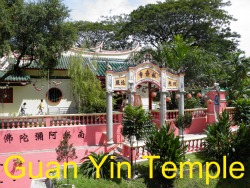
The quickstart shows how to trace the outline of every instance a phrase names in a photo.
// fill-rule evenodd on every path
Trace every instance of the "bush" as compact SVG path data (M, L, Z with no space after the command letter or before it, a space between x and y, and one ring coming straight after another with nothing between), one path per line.
M175 126L180 130L181 134L182 141L182 145L184 145L184 131L185 129L190 127L192 123L192 113L188 112L187 111L184 115L184 116L180 114L178 116L174 122Z
M190 99L186 99L184 102L184 108L186 109L190 109L194 108L201 107L200 100L199 98L194 98L194 97Z
M230 164L235 161L239 161L243 162L248 155L248 151L250 136L250 131L249 126L244 125L246 124L241 124L236 132L232 132L230 128L231 124L230 117L229 119L229 114L225 111L223 111L222 115L219 117L219 121L209 126L208 127L207 131L205 133L207 137L205 139L205 150L204 150L206 158L209 161L214 161L218 163L222 166L223 166L223 156L227 156L227 163ZM229 165L226 166L229 167Z
M161 178L163 178L161 168L162 170L162 165L166 162L170 161L176 164L177 168L178 167L180 162L184 160L184 153L186 149L186 146L182 147L180 139L179 141L179 136L175 137L174 132L174 130L170 130L170 124L167 124L158 129L156 126L151 128L149 132L145 135L145 141L146 147L150 154L156 156L160 156L160 159L156 159L153 161L154 165L154 171L156 175L156 177ZM169 176L173 174L173 172L167 172Z
M234 118L233 118L236 123L243 123L249 125L250 123L250 100L248 99L239 99L234 102L233 103L235 107L235 111Z
M55 149L57 154L57 161L60 162L69 162L69 160L73 160L78 158L76 154L76 149L74 148L72 143L70 144L69 145L69 140L71 136L69 132L67 131L65 131L63 135L63 140L61 140L59 146ZM68 164L67 167L67 184L69 184L68 173Z
M130 136L135 136L136 138L136 140L140 140L147 128L152 126L152 120L150 114L145 111L141 106L136 106L134 107L128 104L124 110L124 112L122 124L123 125L122 132L121 132L123 136L128 138L129 139L132 137Z
M107 153L102 154L97 154L93 152L90 152L92 153L88 156L81 159L81 161L85 160L81 165L79 171L79 173L81 173L89 178L92 178L96 179L97 170L93 163L90 159L89 156L91 156L97 165L101 165L99 164L104 160L105 160L100 168L100 178L109 179L110 177L110 164L112 161L114 165L114 169L116 173L116 170L117 162L113 159L110 157L112 156ZM105 159L106 157L106 161ZM115 175L117 174L113 174Z
M183 129L183 130L190 127L192 123L192 113L188 112L187 112L183 115L185 116L183 116L179 114L175 121L174 122L175 126L179 129Z

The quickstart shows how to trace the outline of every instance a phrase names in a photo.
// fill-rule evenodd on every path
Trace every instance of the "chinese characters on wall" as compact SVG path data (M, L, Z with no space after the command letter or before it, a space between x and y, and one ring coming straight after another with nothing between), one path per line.
M136 80L138 81L142 79L152 79L158 81L159 81L159 74L157 72L150 68L146 68L144 69L143 69L137 72L136 76Z
M168 86L167 85L168 89L178 89L178 81L170 78L167 78L167 82Z
M29 135L23 133L21 134L20 134L18 138L15 138L20 140L18 141L21 143L23 143L32 141L34 140L30 140ZM8 133L3 136L4 143L12 143L14 140L15 139L12 134L10 133ZM43 132L35 132L34 135L35 141L44 141L45 137L46 138ZM51 140L55 140L57 137L57 131L50 131L48 134L48 139ZM78 134L78 137L79 139L83 139L85 136L85 134L81 129ZM63 134L69 134L69 139L71 136L70 131L67 131Z
M118 77L120 78L115 78L114 81L114 87L126 87L127 83L126 85L126 77Z

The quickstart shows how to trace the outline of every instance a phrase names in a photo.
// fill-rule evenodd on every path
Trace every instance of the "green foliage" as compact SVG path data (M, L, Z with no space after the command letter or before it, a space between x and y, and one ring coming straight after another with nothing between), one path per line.
M108 155L108 153L101 154L97 154L93 152L91 152L91 154L81 159L81 161L85 160L81 165L79 171L79 173L83 174L83 175L88 177L89 178L93 177L92 178L96 179L96 172L97 172L96 168L93 163L89 158L89 156L93 157L94 160L97 165L99 165L106 157L106 159L100 168L100 178L109 179L110 177L110 168L111 162L113 163L115 172L116 172L117 161L111 158L111 155Z
M122 49L126 49L132 46L132 41L128 42L128 37L121 38L119 35L123 26L127 21L128 19L128 15L122 14L123 15L119 15L103 17L102 18L100 22L95 22L79 21L75 23L75 27L77 28L78 39L77 44L78 47L89 48L89 49L95 47L98 43L103 42L102 47L102 49L107 50Z
M229 114L224 111L223 111L222 115L218 117L219 121L218 122L208 126L208 127L205 133L207 137L206 136L205 142L206 142L204 151L206 156L209 161L215 161L222 163L223 156L228 154L229 150L232 154L231 141L232 143L231 137L232 139L233 135L230 129L231 123L229 118Z
M219 117L219 121L209 126L206 132L205 145L205 149L204 151L207 161L215 161L219 163L221 165L223 165L223 156L227 156L227 163L230 164L235 161L239 161L243 162L247 156L249 156L248 152L248 148L250 143L250 130L249 126L242 124L239 125L239 129L235 132L232 132L230 128L231 124L230 118L228 113L225 111L223 111L221 116Z
M190 109L200 107L200 99L198 98L193 97L189 99L185 99L184 104L184 108L186 109Z
M176 164L178 168L180 162L184 160L184 153L186 149L186 146L182 148L182 145L179 139L179 135L175 137L174 132L174 130L170 130L170 125L168 124L164 125L160 128L155 127L157 126L151 128L145 136L145 142L147 150L149 151L151 155L156 156L160 156L160 159L155 160L153 161L154 165L154 173L155 171L157 177L159 178L163 178L161 168L162 170L162 165L166 162L170 161ZM174 172L168 172L168 175L170 175Z
M192 122L192 113L188 112L187 111L184 115L184 116L179 114L175 121L174 122L175 126L179 129L183 129L188 128L191 126Z
M69 132L66 131L63 135L63 139L60 143L58 147L59 148L56 148L57 157L57 161L60 162L68 162L69 160L73 160L77 158L75 150L75 148L73 148L73 144L69 144L69 140L71 136Z
M122 130L122 134L123 136L128 138L129 139L132 137L130 136L135 136L137 140L141 139L142 138L144 133L148 128L152 126L152 123L150 114L145 112L145 110L140 106L136 106L134 107L130 104L125 107L124 112L122 124L123 126Z
M226 57L226 58L222 63L222 68L221 75L217 78L220 78L221 81L220 86L228 89L228 97L230 101L234 101L240 98L249 98L250 96L250 79L248 75L250 71L250 58L246 58L243 53L232 53L231 55Z
M234 104L235 108L235 113L233 117L234 120L236 124L245 123L243 124L250 125L250 100L248 99L239 99L237 100L236 100Z
M178 116L175 120L174 122L175 126L179 129L181 136L182 141L182 145L184 148L184 131L185 129L190 127L192 123L192 113L188 112L187 111L184 115L184 116L180 114Z
M234 149L233 157L234 161L238 161L237 160L244 162L247 157L250 157L249 151L248 150L250 146L250 128L249 124L247 125L243 123L242 123L240 124L239 125L239 129L237 131L236 135L234 135L234 141L233 145Z
M97 112L95 113L105 112L106 108L106 96L105 92L101 86L101 82L96 78L96 76L91 70L88 66L84 66L83 67L81 55L77 56L72 56L71 58L71 62L68 71L69 75L71 79L72 86L72 90L77 104L78 104L78 111L81 112L86 113L90 113Z
M47 1L49 0L33 1L34 2L28 1L16 0L10 5L3 6L1 0L0 7L4 11L0 11L0 17L7 19L0 26L1 30L5 31L5 34L1 32L0 45L5 51L0 53L1 56L13 52L17 55L16 60L1 79L5 78L9 75L14 73L17 74L21 72L24 68L28 66L33 62L37 64L42 70L52 70L57 64L61 53L70 48L73 44L76 38L76 32L72 24L64 21L69 17L69 10L62 4L60 0L55 0ZM28 60L25 65L21 63L22 57Z
M76 154L76 150L73 146L73 144L69 144L69 140L71 136L69 132L65 131L65 133L63 135L63 140L61 140L59 145L55 150L57 154L57 161L60 162L69 162L69 160L73 160L78 158ZM68 173L68 165L67 167L67 175ZM67 177L67 184L68 182L68 175Z
M198 46L222 56L230 51L235 50L237 43L234 39L240 36L233 32L232 32L229 26L230 22L234 20L223 7L229 6L231 2L225 2L221 0L214 1L208 0L182 0L174 1L170 0L170 1L159 2L156 4L148 4L144 6L141 6L130 14L129 22L126 23L122 34L126 36L131 35L134 39L153 46L157 46L164 42L173 41L173 37L177 35L182 35L185 41L187 39L194 38L195 42Z
M192 113L188 112L186 112L184 116L184 128L189 128L191 126L192 122Z

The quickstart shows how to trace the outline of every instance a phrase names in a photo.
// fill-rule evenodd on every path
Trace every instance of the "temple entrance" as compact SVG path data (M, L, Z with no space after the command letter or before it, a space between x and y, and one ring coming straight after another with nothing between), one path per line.
M160 108L160 87L156 84L149 82L145 82L140 84L139 83L136 87L136 90L134 98L134 106L142 106L143 109L147 111L154 110L159 110Z
M179 108L180 114L184 114L184 73L180 72L176 72L167 68L163 67L158 67L154 62L149 54L145 54L144 60L140 61L141 63L135 66L128 66L126 70L120 71L106 69L106 84L107 118L107 140L111 140L109 144L112 144L113 131L112 106L112 93L117 91L126 93L126 104L129 104L137 106L142 106L145 110L160 109L160 125L164 124L166 120L166 96L169 91L176 91L180 93L179 104ZM157 97L158 94L159 100L158 104L153 102L155 101L152 99Z

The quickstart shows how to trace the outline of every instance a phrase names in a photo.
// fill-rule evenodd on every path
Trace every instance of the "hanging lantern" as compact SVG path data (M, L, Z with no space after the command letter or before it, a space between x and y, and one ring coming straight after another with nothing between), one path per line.
M157 92L151 92L151 97L154 98L157 96Z
M176 99L179 99L180 98L180 94L176 94Z
M171 98L170 97L166 97L166 102L170 102L171 100Z
M187 95L187 99L191 99L192 97L192 96L189 92Z
M211 98L210 100L209 98L207 101L207 104L211 104L212 102Z
M199 98L203 97L202 96L202 94L201 93L197 93L196 97Z

